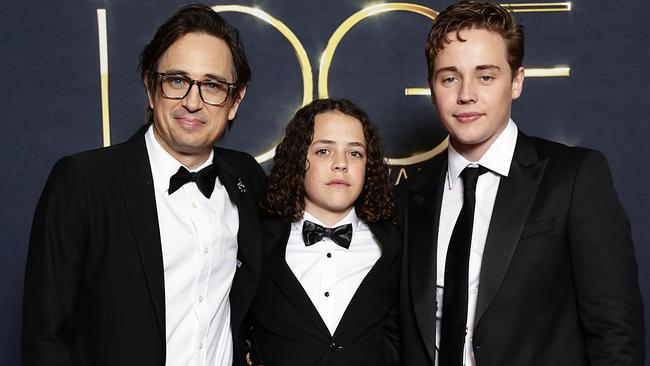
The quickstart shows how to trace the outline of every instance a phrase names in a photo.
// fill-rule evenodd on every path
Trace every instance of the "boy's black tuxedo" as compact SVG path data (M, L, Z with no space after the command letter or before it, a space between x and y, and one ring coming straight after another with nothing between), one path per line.
M382 254L356 291L333 336L329 331L307 294L285 260L286 248L290 233L291 224L288 220L272 217L263 222L264 231L263 244L264 249L263 269L259 289L251 309L253 328L253 357L256 362L267 366L294 365L378 366L400 364L399 357L398 289L401 243L397 227L390 222L369 223L368 226L382 248Z

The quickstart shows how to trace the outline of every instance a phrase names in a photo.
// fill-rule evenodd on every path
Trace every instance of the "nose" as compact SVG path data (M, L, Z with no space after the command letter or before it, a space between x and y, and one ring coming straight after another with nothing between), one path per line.
M182 99L181 104L185 108L190 112L194 112L202 109L203 105L203 101L200 94L199 86L195 84L192 84L187 95Z
M475 87L474 83L469 80L464 80L461 84L458 95L457 100L457 104L464 104L475 103L478 98Z
M332 170L337 171L347 171L348 162L346 157L345 154L335 154L334 159L332 165Z

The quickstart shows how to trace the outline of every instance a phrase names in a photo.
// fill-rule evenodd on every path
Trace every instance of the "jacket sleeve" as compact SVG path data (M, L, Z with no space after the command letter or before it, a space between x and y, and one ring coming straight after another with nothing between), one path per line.
M75 336L77 307L82 279L82 269L84 258L87 218L85 200L86 190L82 175L70 158L64 158L56 163L49 177L36 209L31 231L26 267L23 306L23 324L22 347L24 365L74 365L71 351Z
M621 205L614 189L610 172L603 154L590 150L585 156L575 178L569 220L569 237L572 268L580 316L591 366L604 365L633 365L642 366L644 362L644 322L642 301L638 281L638 275L629 221Z

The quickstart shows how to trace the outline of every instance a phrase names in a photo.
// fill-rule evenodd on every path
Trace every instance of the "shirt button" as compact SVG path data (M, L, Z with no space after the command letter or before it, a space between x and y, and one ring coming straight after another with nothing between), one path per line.
M198 299L199 302L202 302L203 301L203 297L201 296L199 296Z
M473 294L477 294L478 290L477 288L471 288L470 293Z
M330 295L330 293L329 292L325 292L324 295L325 297L329 297Z
M209 250L209 249L207 246L204 250L204 254L208 254Z
M199 345L199 349L202 349L203 347L203 343L202 341Z
M192 202L194 203L191 204L192 208L197 208L198 207L196 203Z
M330 253L328 253L326 254L327 258L331 258L332 256L332 254Z

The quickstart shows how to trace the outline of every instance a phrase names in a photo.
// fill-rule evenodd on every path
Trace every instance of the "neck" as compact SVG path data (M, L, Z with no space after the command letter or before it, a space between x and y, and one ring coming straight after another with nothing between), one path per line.
M339 212L334 212L326 210L313 207L306 207L304 210L314 217L327 226L330 227L341 221L347 214L351 211L352 207L350 207L343 211Z
M455 150L466 159L471 162L478 162L487 151L491 145L470 146L452 141L451 142Z
M187 155L176 153L169 153L179 162L190 170L194 170L206 162L210 155L210 151L200 154Z
M466 159L471 162L478 162L482 158L492 145L504 131L508 124L507 122L502 125L498 131L497 131L491 136L482 142L476 143L465 144L451 137L450 142L455 150Z

